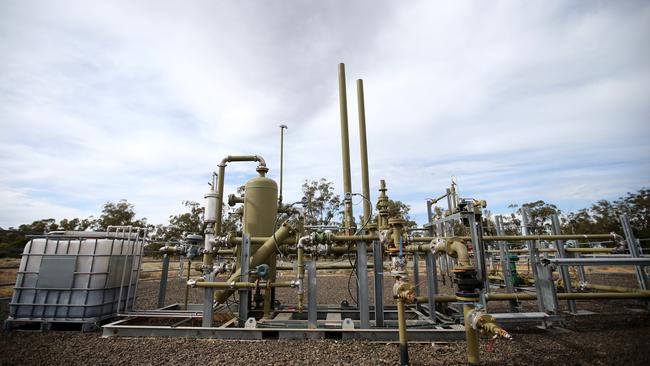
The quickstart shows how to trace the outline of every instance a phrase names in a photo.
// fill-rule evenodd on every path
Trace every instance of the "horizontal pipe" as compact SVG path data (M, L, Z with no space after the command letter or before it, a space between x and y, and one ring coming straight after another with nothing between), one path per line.
M646 266L650 265L650 258L636 258L630 257L628 258L556 258L542 259L543 263L549 263L558 265L573 266L577 265L590 266L626 265L637 265Z
M324 263L316 262L316 270L330 270L347 269L351 269L352 267L349 262L345 261L345 262ZM294 268L292 264L286 263L281 264L277 264L276 267L277 270L293 270ZM374 264L368 262L368 268L374 268Z
M266 285L263 283L247 282L218 282L198 281L190 286L192 287L206 288L229 289L240 289L249 288L251 289L259 287L260 288L266 288ZM276 282L271 282L269 286L273 288L288 287L296 287L296 283L292 281L280 281Z
M484 236L481 238L485 241L529 241L544 240L548 241L561 240L591 240L614 239L618 239L618 236L615 234L574 234L570 235L530 235L522 236L512 235L490 236Z
M345 235L332 235L330 238L331 241L338 242L350 242L363 241L368 242L376 240L380 240L378 235L349 235L351 236Z
M514 235L486 236L481 237L483 241L535 241L540 240L544 241L567 240L582 240L580 241L588 240L619 239L618 235L614 234L568 234L566 235L528 235L524 236ZM429 242L439 237L415 237L411 239L414 242ZM452 237L457 240L471 240L471 238L467 236Z
M457 299L455 295L434 295L434 302L453 302L457 301ZM427 303L428 301L428 296L419 296L417 297L416 298L416 302L419 303Z
M586 283L582 284L574 282L574 288L579 288L581 287L586 289L593 290L611 292L619 292L623 293L632 292L646 293L650 293L650 290L646 290L640 289L617 286L612 286L596 284Z
M624 293L616 292L604 292L602 293L558 293L557 296L558 300L590 300L613 299L646 299L650 298L650 293L636 292L628 292ZM521 294L517 293L490 293L485 295L487 301L500 301L523 300L537 300L537 294L523 293Z
M273 236L269 236L271 237L250 237L250 243L254 245L261 244L263 244ZM232 236L234 237L228 237L228 243L231 245L238 245L242 244L242 237L236 237ZM282 240L278 240L278 244L295 244L298 242L293 238L289 238Z

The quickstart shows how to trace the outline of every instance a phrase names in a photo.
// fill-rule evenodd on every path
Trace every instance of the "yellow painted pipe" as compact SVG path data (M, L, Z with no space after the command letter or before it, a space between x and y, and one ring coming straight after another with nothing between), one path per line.
M293 227L286 220L275 233L275 234L268 239L251 257L250 262L250 268L255 268L269 258L269 256L275 253L277 246L276 240L281 242L293 234ZM226 299L232 295L234 291L230 289L216 292L215 295L215 299L219 305L220 304L224 303ZM239 269L225 282L232 282L238 280L241 276L241 269Z
M480 361L479 349L478 332L474 329L470 323L470 319L469 315L475 308L472 302L468 302L463 305L464 321L466 336L467 351L468 365L478 365ZM472 299L468 299L466 300L473 301Z
M357 81L357 95L358 109L359 125L360 147L360 152L362 183L362 194L364 195L363 204L363 220L362 224L369 223L371 214L370 192L369 183L368 153L367 148L366 122L365 115L365 108L364 95L363 80L359 79Z
M339 62L338 69L339 93L340 115L341 138L343 177L343 184L344 194L348 193L352 193L351 182L350 157L348 123L347 98L346 87L345 64ZM353 217L353 212L351 200L344 200L344 222L347 235L351 234L351 230L354 218Z
M434 301L437 302L443 303L444 302L453 302L457 301L457 299L455 295L434 295ZM428 301L428 297L426 296L420 296L416 297L416 302L419 303L427 303Z
M507 241L511 242L516 241L534 241L541 240L545 241L568 240L577 240L581 241L598 240L615 240L619 238L619 236L615 234L568 234L564 235L528 235L524 236L514 235L488 236L483 236L482 241ZM414 237L413 242L429 242L435 239L439 239L436 237ZM468 236L459 236L457 237L453 237L454 240L461 240L466 241L472 239Z
M399 337L400 364L400 365L405 366L409 365L408 349L408 345L406 325L406 321L405 306L403 298L397 298L398 325Z
M650 293L636 292L629 292L625 293L617 292L607 292L605 293L558 293L557 296L558 300L594 300L607 299L611 300L618 299L646 299L650 298ZM486 301L499 301L522 300L537 300L537 294L523 293L521 294L517 293L490 293L486 295Z

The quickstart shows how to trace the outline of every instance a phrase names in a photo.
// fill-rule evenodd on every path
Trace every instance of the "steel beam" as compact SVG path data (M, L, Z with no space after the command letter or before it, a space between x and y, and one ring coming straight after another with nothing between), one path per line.
M567 294L573 292L571 279L568 267L562 266L559 271L563 282L563 286ZM552 231L553 235L561 235L561 228L558 214L551 215ZM557 258L566 258L567 254L565 250L564 241L558 239L555 243L557 251ZM576 300L568 300L567 303L570 313L576 313L577 309Z
M625 236L628 247L630 253L633 258L637 259L641 257L641 249L638 241L635 237L628 219L627 215L624 214L619 217ZM648 278L647 274L644 269L641 265L637 265L635 269L636 269L637 280L640 288L644 290L648 290Z
M312 261L307 262L306 267L307 267L308 283L308 328L313 329L317 328L317 287L316 266L316 262L312 260Z
M436 323L436 307L435 296L438 292L437 282L436 275L437 271L436 266L436 261L435 257L431 251L428 251L425 256L426 265L427 281L427 296L429 311L429 319Z
M240 265L240 281L245 282L249 282L250 262L250 252L251 248L250 237L248 234L244 234L242 244L240 248L241 252L240 253L241 258ZM250 296L250 289L246 288L241 288L239 291L239 305L238 309L239 326L243 327L248 317L248 312Z
M650 266L650 258L634 258L628 257L630 258L554 258L544 259L543 262L562 266L599 266L622 265L633 265L639 267ZM648 288L640 287L645 290Z
M170 259L168 254L164 254L162 262L162 268L160 280L160 284L158 298L158 308L164 307L167 286L169 266Z
M213 308L214 288L204 288L203 310L202 323L202 327L208 328L213 326L213 318L212 316L213 312ZM206 281L214 281L215 277L216 276L212 273L206 275Z
M374 278L374 303L375 323L375 327L379 328L384 326L384 315L383 292L383 255L382 246L379 241L373 241Z
M503 241L499 241L498 243L500 255L500 258L505 285L507 292L511 293L514 292L513 277L512 279L510 268L510 261L507 242ZM495 217L495 222L497 235L504 235L503 222L503 217L499 215ZM515 301L509 301L509 307L511 312L518 312L519 310L518 303Z
M358 241L356 246L357 252L357 259L358 295L358 305L360 313L360 325L362 329L370 328L369 317L368 277L367 266L367 252L366 243L362 241Z
M473 212L468 214L464 213L462 214L468 218L470 235L475 252L477 267L477 279L482 282L483 286L480 292L480 302L485 306L486 303L485 298L485 294L489 292L489 280L486 269L485 250L481 238L482 232L480 215L474 214ZM472 210L471 206L469 209Z

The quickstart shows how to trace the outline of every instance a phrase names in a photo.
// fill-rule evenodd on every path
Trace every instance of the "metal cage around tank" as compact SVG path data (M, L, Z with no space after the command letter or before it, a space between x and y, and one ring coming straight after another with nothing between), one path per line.
M136 295L145 235L144 229L126 227L109 227L107 232L55 232L31 238L25 247L17 274L15 288L9 307L9 316L4 327L27 323L40 323L41 328L48 328L54 323L79 323L85 331L92 329L101 321L112 317L120 312L134 310L136 303Z

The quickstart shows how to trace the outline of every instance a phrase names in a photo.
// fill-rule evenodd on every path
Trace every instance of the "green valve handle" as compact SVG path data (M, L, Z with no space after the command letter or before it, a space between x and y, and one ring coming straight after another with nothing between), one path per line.
M261 264L256 267L255 272L258 277L262 279L266 279L269 273L270 269L269 265L265 264Z

